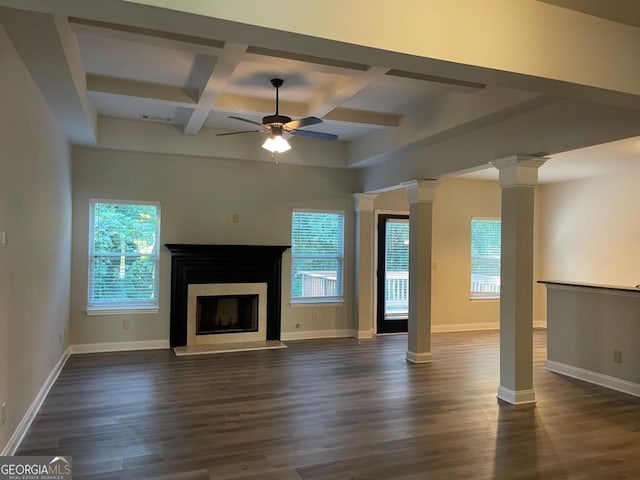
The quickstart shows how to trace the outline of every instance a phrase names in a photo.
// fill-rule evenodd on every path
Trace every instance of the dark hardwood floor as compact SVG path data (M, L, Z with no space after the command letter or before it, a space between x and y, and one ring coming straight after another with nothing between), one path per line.
M348 339L288 342L289 349L176 358L170 350L71 356L17 453L21 455L72 455L75 479L214 479L218 480L441 479L619 479L640 477L640 399L544 371L546 333L535 331L535 387L538 403L534 406L515 407L497 402L496 396L499 380L499 337L497 332L474 332L433 335L433 365L412 365L405 362L406 336L381 337L367 342Z

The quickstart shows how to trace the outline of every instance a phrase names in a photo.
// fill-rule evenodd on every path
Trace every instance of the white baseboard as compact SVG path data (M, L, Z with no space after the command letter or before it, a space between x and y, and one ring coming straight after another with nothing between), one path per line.
M472 331L495 330L499 330L500 326L499 322L492 322L488 323L475 323L453 324L446 324L432 325L431 329L432 333L444 333L459 332ZM546 328L547 326L546 321L533 321L533 328Z
M573 366L550 360L547 360L545 366L546 370L564 375L618 391L638 397L640 397L640 384L635 383L607 375Z
M281 337L281 341L301 340L327 338L333 338L356 337L357 333L356 330L350 329L344 329L340 330L329 330L307 331L282 332Z
M2 456L13 456L31 425L33 421L40 409L49 391L57 379L71 353L71 349L69 346L63 353L48 376L25 414L0 454Z
M72 345L70 348L72 354L95 353L109 352L156 349L169 349L169 340L150 340L148 341L137 341L119 342L105 343L83 344Z
M432 323L431 329L432 333L459 332L469 331L492 330L499 330L500 327L499 322L493 322L489 323L476 323L454 324L447 324L433 325Z

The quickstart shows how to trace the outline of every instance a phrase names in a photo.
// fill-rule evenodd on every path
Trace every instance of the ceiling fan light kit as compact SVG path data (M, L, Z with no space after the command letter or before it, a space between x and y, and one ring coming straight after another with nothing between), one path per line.
M283 153L291 149L291 145L279 134L270 136L263 144L262 147L267 150L273 154L278 153Z
M276 110L274 115L264 116L261 123L235 116L228 117L241 121L255 125L260 126L262 130L252 130L217 134L217 136L231 135L245 133L270 133L269 138L263 143L262 147L270 152L276 159L276 164L278 164L278 155L291 149L291 146L283 136L285 132L291 135L296 135L325 140L337 140L337 135L330 134L306 130L301 130L301 128L312 125L322 123L322 120L316 117L306 117L299 120L293 120L287 116L279 114L279 88L284 84L284 80L277 78L273 78L271 83L276 90Z

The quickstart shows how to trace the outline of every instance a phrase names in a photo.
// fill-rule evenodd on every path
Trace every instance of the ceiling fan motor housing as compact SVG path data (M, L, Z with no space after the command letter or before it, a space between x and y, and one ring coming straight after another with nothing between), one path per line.
M282 115L276 114L275 115L271 115L263 117L262 122L265 125L283 125L293 120L290 117Z

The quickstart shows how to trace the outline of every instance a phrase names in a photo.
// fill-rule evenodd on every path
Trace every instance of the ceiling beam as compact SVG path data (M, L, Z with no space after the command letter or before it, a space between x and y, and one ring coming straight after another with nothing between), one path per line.
M73 31L83 31L82 27L76 26L86 26L93 33L97 30L113 32L110 36L115 36L115 32L121 32L126 36L151 37L177 43L182 43L220 49L225 45L223 41L164 31L154 29L144 28L108 22L69 17L69 22L74 25Z
M381 67L369 67L366 72L357 73L351 76L348 80L334 84L334 86L319 93L310 103L308 115L322 118L330 112L355 96L372 83L375 79L384 77L388 69Z
M198 95L197 90L174 86L154 83L92 74L87 74L87 87L88 91L138 98L144 98L156 100L162 102L167 102L175 106L185 107L193 109Z
M358 124L363 126L398 127L403 119L403 115L378 112L366 111L343 108L335 108L323 117L324 120L328 120L353 124Z
M228 84L232 76L248 46L240 44L228 43L223 48L212 70L206 83L202 89L196 106L184 127L184 134L194 135L198 133L206 121L218 97Z

